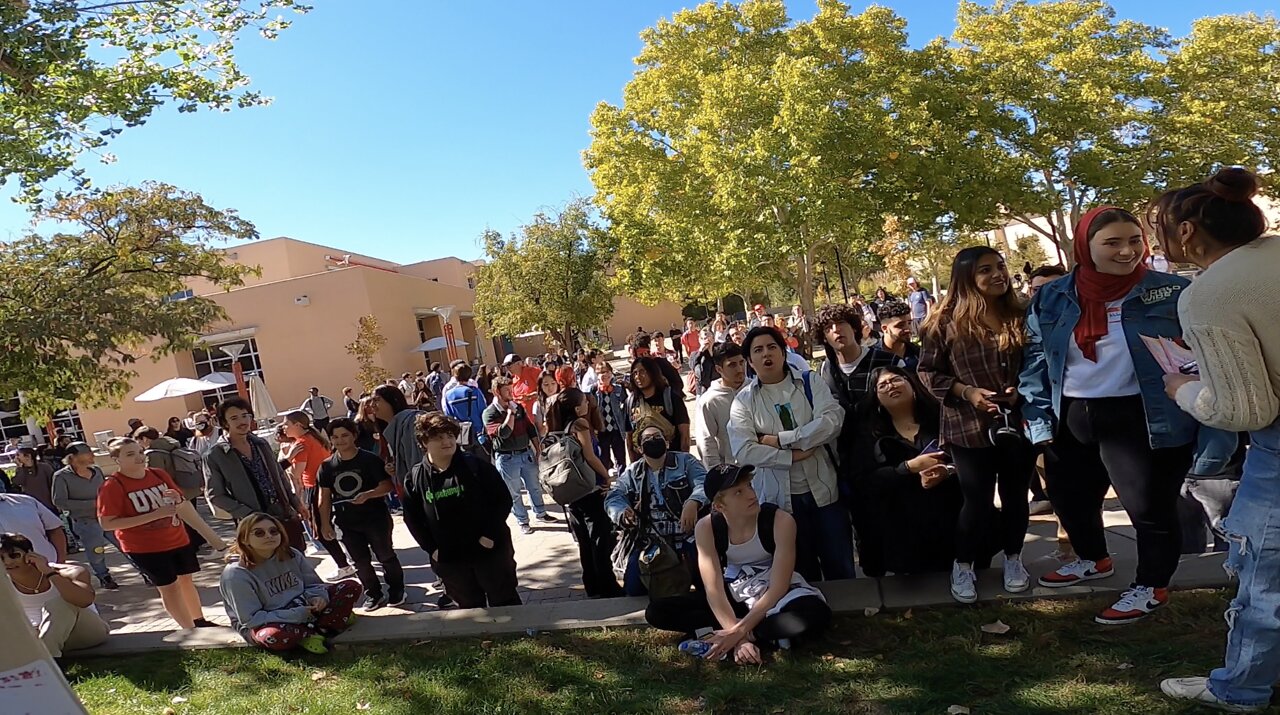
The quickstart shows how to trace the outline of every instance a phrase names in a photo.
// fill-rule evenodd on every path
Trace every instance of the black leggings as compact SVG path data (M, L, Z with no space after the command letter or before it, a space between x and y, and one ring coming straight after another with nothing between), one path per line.
M1136 531L1138 560L1135 584L1155 588L1166 588L1178 565L1181 542L1177 505L1184 478L1191 466L1194 448L1192 444L1160 449L1151 449L1142 397L1136 396L1089 399L1062 398L1061 413L1053 442L1046 450L1048 494L1078 556L1096 562L1108 556L1101 510L1108 488L1113 486Z
M994 546L1010 556L1021 554L1029 522L1028 487L1034 471L1035 453L1030 444L1019 447L992 447L970 448L951 445L948 450L954 462L964 499L956 529L956 562L971 564L991 553L990 544L995 539ZM998 488L1002 507L996 512L993 499ZM993 535L991 524L997 525Z
M615 543L614 526L604 508L603 495L598 491L576 500L566 508L569 528L577 541L585 591L589 598L624 596L623 588L618 584L613 572L611 556Z
M625 443L625 438L621 430L616 429L597 433L598 448L599 456L606 470L616 467L619 472L627 467Z
M756 642L769 642L815 635L825 629L831 619L832 611L822 598L810 595L798 597L787 603L778 613L766 617L753 631ZM707 628L722 629L703 593L690 594L655 600L646 608L646 620L650 626L661 630L672 631L694 636L699 629ZM730 604L739 618L745 616L749 610L746 605L730 599Z
M320 532L319 523L320 512L318 506L318 488L304 488L304 495L307 501L313 517L313 522L316 526L314 537L323 547L333 559L338 568L347 568L350 564L339 542L335 539L325 539ZM304 545L300 550L306 550Z

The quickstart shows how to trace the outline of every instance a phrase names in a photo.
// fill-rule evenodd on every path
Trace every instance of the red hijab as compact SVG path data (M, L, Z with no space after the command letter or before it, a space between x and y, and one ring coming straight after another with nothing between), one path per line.
M1074 338L1084 357L1096 363L1096 343L1108 333L1106 304L1124 298L1143 278L1147 270L1145 260L1150 251L1144 229L1139 222L1144 244L1143 260L1132 273L1125 275L1106 274L1097 270L1091 255L1088 238L1090 226L1097 216L1105 211L1118 209L1113 206L1102 206L1093 209L1083 216L1075 227L1073 241L1073 249L1076 266L1074 270L1077 297L1081 308L1081 316L1074 329Z

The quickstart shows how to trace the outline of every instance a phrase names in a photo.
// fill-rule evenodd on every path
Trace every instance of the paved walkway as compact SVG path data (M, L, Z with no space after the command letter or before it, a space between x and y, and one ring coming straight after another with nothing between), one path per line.
M544 604L584 599L576 548L560 507L550 504L549 511L562 519L557 525L533 521L534 534L521 535L513 516L508 519L515 545L521 596L525 604ZM156 590L145 586L136 572L120 555L111 550L107 560L121 588L117 591L100 591L98 599L99 608L115 634L176 630L176 625L165 613ZM377 620L414 613L427 614L438 610L434 604L441 592L430 585L437 579L399 517L395 518L394 542L406 574L408 601L403 607L382 609L368 617ZM1033 518L1023 556L1034 577L1057 566L1049 555L1056 549L1056 520L1050 516ZM207 619L228 625L218 587L222 564L218 554L206 554L201 557L203 568L195 577ZM1133 528L1117 500L1108 501L1104 515L1114 556L1119 560L1134 560L1136 553ZM334 563L326 556L310 557L322 577L334 571ZM211 522L228 541L232 536L230 523L215 521ZM614 369L625 370L625 361L617 360ZM946 574L935 576L939 583L946 583ZM83 553L70 558L83 564Z

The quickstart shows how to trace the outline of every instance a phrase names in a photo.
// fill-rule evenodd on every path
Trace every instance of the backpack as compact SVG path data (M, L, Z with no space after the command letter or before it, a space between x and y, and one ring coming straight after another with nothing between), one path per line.
M761 503L758 517L757 531L762 547L771 555L775 552L776 545L773 532L775 517L778 507L770 503ZM715 547L722 569L727 566L727 550L729 545L728 526L727 521L723 515L718 512L711 512L711 523Z
M462 399L450 399L446 396L446 404L453 409L449 411L455 411L461 414L460 406L466 405L465 417L456 418L463 423L464 431L459 441L462 446L470 447L477 441L482 444L486 440L484 434L476 429L474 425L475 411L475 403L479 402L483 404L482 398L477 395L478 389L466 384L457 386L465 389L466 396Z
M620 581L624 580L631 554L638 551L637 566L638 575L651 600L668 598L687 594L692 584L692 576L680 553L670 541L655 530L650 519L651 497L648 473L646 468L640 486L641 494L636 526L622 530L611 555L614 573Z
M198 453L188 448L180 447L169 451L158 449L150 449L145 452L149 463L152 455L160 455L167 467L163 467L172 477L177 486L185 492L203 490L205 482L202 459Z
M585 462L583 447L570 432L550 432L540 442L541 456L538 467L540 485L544 494L549 495L557 504L568 505L596 491L597 487L594 471Z

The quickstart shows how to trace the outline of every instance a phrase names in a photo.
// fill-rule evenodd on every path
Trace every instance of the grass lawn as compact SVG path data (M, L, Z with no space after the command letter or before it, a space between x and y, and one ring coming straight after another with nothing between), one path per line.
M975 714L1019 715L1072 713L1146 715L1203 711L1170 702L1159 693L1157 681L1166 676L1204 674L1220 662L1225 628L1222 614L1228 595L1218 591L1176 593L1170 605L1144 623L1119 628L1094 625L1092 615L1103 602L1074 600L841 617L825 639L776 657L764 668L705 663L678 653L673 636L642 629L615 629L475 640L439 640L340 650L327 656L281 657L250 649L158 653L143 656L81 661L68 666L68 677L92 714L102 715L164 712L237 715L287 713L474 714L489 713L802 713L945 713L952 704L966 706ZM1012 628L1004 635L985 634L979 628L998 619Z

